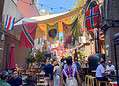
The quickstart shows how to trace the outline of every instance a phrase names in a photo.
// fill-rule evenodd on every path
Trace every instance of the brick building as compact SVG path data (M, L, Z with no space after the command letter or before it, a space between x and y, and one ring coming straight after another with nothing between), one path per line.
M111 58L113 62L115 62L114 55L115 52L114 47L114 42L113 38L114 40L114 35L117 33L119 33L119 5L118 0L87 0L86 8L87 6L88 8L88 6L91 1L95 1L96 2L100 5L100 9L102 14L101 31L102 29L103 33L101 32L102 33L98 32L101 34L104 34L103 35L103 37L104 38L99 41L101 49L102 48L103 48L103 52L105 52L107 60L108 59L109 59ZM119 61L119 56L118 52L119 46L117 46L116 49L118 61ZM101 36L102 36L102 35L99 35Z
M107 58L112 58L113 62L115 62L114 55L114 51L115 53L114 48L114 42L113 38L114 40L114 35L119 32L119 4L118 0L104 0L104 7L103 5L104 11L103 12L104 14L102 30L103 29L105 33L105 41L106 55ZM117 45L117 51L116 49L118 60L119 62L119 56L118 51L119 47Z
M0 62L1 66L0 64L0 69L3 68L3 69L6 68L9 62L10 50L10 48L14 43L15 47L15 63L19 65L24 64L25 64L25 57L27 57L29 49L21 48L18 47L19 43L19 40L13 35L12 34L1 31L0 32Z
M19 40L18 35L20 34L21 30L21 28L20 28L16 31L8 32L4 32L1 30L1 26L0 29L0 64L3 64L1 65L0 65L0 69L2 68L6 68L6 67L9 62L9 57L10 51L9 53L10 47L13 45L11 44L15 44L15 63L19 65L24 64L25 64L25 58L27 57L29 50L30 49L20 48L18 47L19 43ZM18 0L0 0L0 22L2 22L2 16L6 17L7 15L15 17L15 22L17 22L24 17L31 17L35 15L37 16L38 14L37 10L35 6L36 5L27 5L27 8L26 6L25 8L26 4L25 4L20 0L18 3ZM35 12L31 11L34 9ZM29 1L30 3L30 0ZM28 9L25 9L26 8ZM28 15L29 14L31 15Z

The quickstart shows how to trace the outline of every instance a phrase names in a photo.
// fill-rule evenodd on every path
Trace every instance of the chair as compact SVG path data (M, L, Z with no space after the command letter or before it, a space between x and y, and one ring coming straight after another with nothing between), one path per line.
M85 78L85 86L95 86L95 77L94 77L90 75L86 75Z
M104 86L113 86L107 81L102 81L96 80L96 86L101 86L101 84L104 84Z

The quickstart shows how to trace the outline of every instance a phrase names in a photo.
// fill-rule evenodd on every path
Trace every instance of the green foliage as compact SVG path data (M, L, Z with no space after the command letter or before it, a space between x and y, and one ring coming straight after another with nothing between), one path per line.
M38 51L36 55L36 61L38 62L42 62L44 59L44 53L39 51Z
M80 50L76 53L78 53L80 59L82 59L86 56L85 55L84 51L80 51Z
M81 37L81 33L80 30L81 26L79 22L78 17L76 17L75 19L74 17L74 22L72 24L72 35L74 40L72 41L76 41L77 40L78 41L80 35Z
M31 50L28 54L28 57L27 55L26 60L27 64L30 64L31 62L31 64L35 62L37 60L30 54L32 53Z
M27 63L33 63L37 60L33 57L30 57L26 58Z

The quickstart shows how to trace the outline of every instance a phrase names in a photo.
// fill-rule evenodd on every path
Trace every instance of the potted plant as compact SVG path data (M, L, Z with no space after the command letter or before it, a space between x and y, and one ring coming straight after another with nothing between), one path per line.
M27 68L31 68L34 62L35 64L36 60L33 56L32 56L30 52L29 53L26 59L27 67Z
M44 61L45 57L44 59L44 53L40 51L39 50L36 54L35 59L36 57L36 62L39 63L43 61Z

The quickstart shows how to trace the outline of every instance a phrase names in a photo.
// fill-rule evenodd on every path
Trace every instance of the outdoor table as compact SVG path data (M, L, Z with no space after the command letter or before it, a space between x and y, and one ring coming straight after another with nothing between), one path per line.
M96 70L92 70L91 73L92 76L95 76L96 72Z
M113 86L118 86L116 81L115 82L111 82L109 83Z

